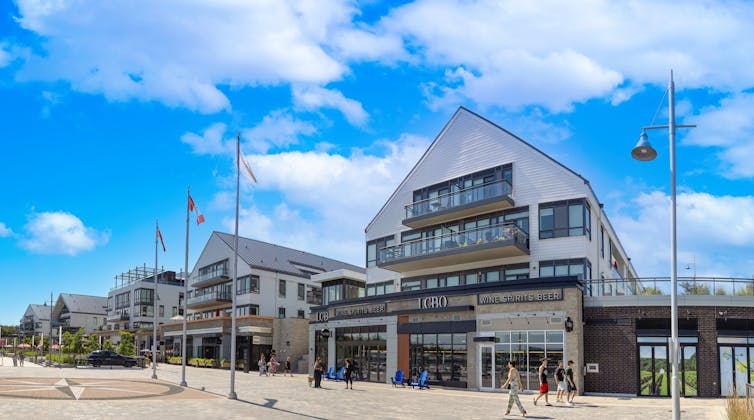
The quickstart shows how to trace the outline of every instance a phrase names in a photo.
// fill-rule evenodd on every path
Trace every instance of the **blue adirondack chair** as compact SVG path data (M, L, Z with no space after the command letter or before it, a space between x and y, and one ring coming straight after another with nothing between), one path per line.
M394 387L399 384L403 387L405 387L404 378L404 372L401 370L397 370L394 377L391 377L391 381Z
M330 367L327 372L324 378L328 380L335 380L335 374L334 367Z
M338 371L336 376L335 379L337 381L344 381L345 367L341 367Z
M419 387L420 390L425 388L428 389L431 387L427 384L428 370L427 372L426 370L421 373L418 381L411 381L410 385L412 389L415 387Z

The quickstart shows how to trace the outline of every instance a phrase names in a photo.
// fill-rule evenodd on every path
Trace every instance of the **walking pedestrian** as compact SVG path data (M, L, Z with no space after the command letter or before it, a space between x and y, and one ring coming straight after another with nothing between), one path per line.
M19 363L20 367L23 367L24 365L25 354L22 351L19 356Z
M567 384L567 398L569 406L573 406L573 400L576 396L577 390L573 377L574 377L573 368L574 361L570 360L567 363L567 368L565 372L566 376Z
M353 370L353 365L350 359L349 358L345 358L345 365L344 378L346 385L346 389L348 389L349 388L349 384L350 382L350 389L353 389L353 382L352 378Z
M290 356L288 356L285 361L284 364L284 376L289 373L292 378L293 376L291 368Z
M277 368L279 364L276 359L274 355L271 355L270 360L270 365L272 376L275 376L277 371Z
M321 357L317 357L313 366L314 376L314 387L317 388L321 388L321 383L323 367L322 361Z
M543 396L545 397L546 406L551 406L548 400L548 394L549 388L547 380L547 358L543 358L538 370L539 383L540 387L538 396L534 398L534 405L537 405L538 400Z
M264 354L261 354L258 362L259 372L259 376L263 375L267 376L267 372L266 369L267 365Z
M508 364L509 371L507 381L500 387L504 388L509 387L509 398L505 415L508 415L514 403L516 404L521 413L524 418L527 414L519 398L518 393L522 383L519 372L516 368L516 361L509 361Z
M13 366L16 367L18 362L17 360L17 356L15 352L12 357Z
M563 367L563 361L558 361L557 369L555 371L555 376L557 387L557 393L556 402L564 402L563 397L566 392L565 370Z

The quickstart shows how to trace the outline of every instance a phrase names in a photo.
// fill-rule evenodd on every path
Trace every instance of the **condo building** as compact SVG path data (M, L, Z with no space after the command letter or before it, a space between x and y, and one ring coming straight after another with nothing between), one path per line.
M666 284L654 282L654 288L639 278L589 181L522 139L465 108L460 107L366 228L365 273L339 271L315 276L323 291L323 305L311 308L309 331L310 365L318 355L330 366L341 367L346 356L357 361L356 378L385 383L400 369L412 378L427 370L430 384L494 392L507 378L507 361L516 361L526 390L538 390L537 368L545 357L552 373L558 361L574 360L576 384L580 392L640 395L668 395L669 301ZM714 294L684 298L687 321L683 322L684 396L729 395L736 381L754 381L754 298L721 297ZM736 376L729 374L740 352L746 370ZM725 322L711 315L726 312Z

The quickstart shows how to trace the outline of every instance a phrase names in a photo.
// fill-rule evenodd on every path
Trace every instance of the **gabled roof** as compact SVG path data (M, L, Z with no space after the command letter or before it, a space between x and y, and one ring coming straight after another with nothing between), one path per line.
M308 278L313 272L314 274L342 269L346 269L364 274L366 269L345 262L282 246L239 236L239 257L253 268L279 272ZM215 231L213 233L227 245L232 253L234 247L234 235Z
M31 311L38 320L49 320L50 316L50 307L46 305L36 304L30 304L27 309L26 313Z
M85 295L61 293L53 315L59 314L59 307L61 300L70 313L76 313L97 314L106 315L107 298L105 297Z

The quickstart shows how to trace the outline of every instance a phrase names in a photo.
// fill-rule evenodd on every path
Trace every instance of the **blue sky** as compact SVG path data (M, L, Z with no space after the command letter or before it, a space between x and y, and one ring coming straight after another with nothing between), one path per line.
M549 2L418 1L414 2L288 1L233 2L33 1L0 2L0 201L0 324L16 324L29 303L43 303L51 291L106 295L114 276L137 265L154 265L154 222L159 219L167 249L159 264L178 271L184 264L186 185L208 221L191 229L191 264L213 230L233 232L234 138L241 131L243 152L256 172L259 185L242 185L241 234L363 265L365 227L458 107L463 105L525 139L591 181L640 276L668 276L668 134L651 131L650 138L660 155L653 163L639 163L629 157L643 125L649 125L666 88L671 67L675 72L678 123L699 125L698 129L678 131L678 237L680 274L695 259L697 275L743 277L754 276L754 165L754 4L750 2L593 1ZM664 105L655 123L666 124L668 111Z

